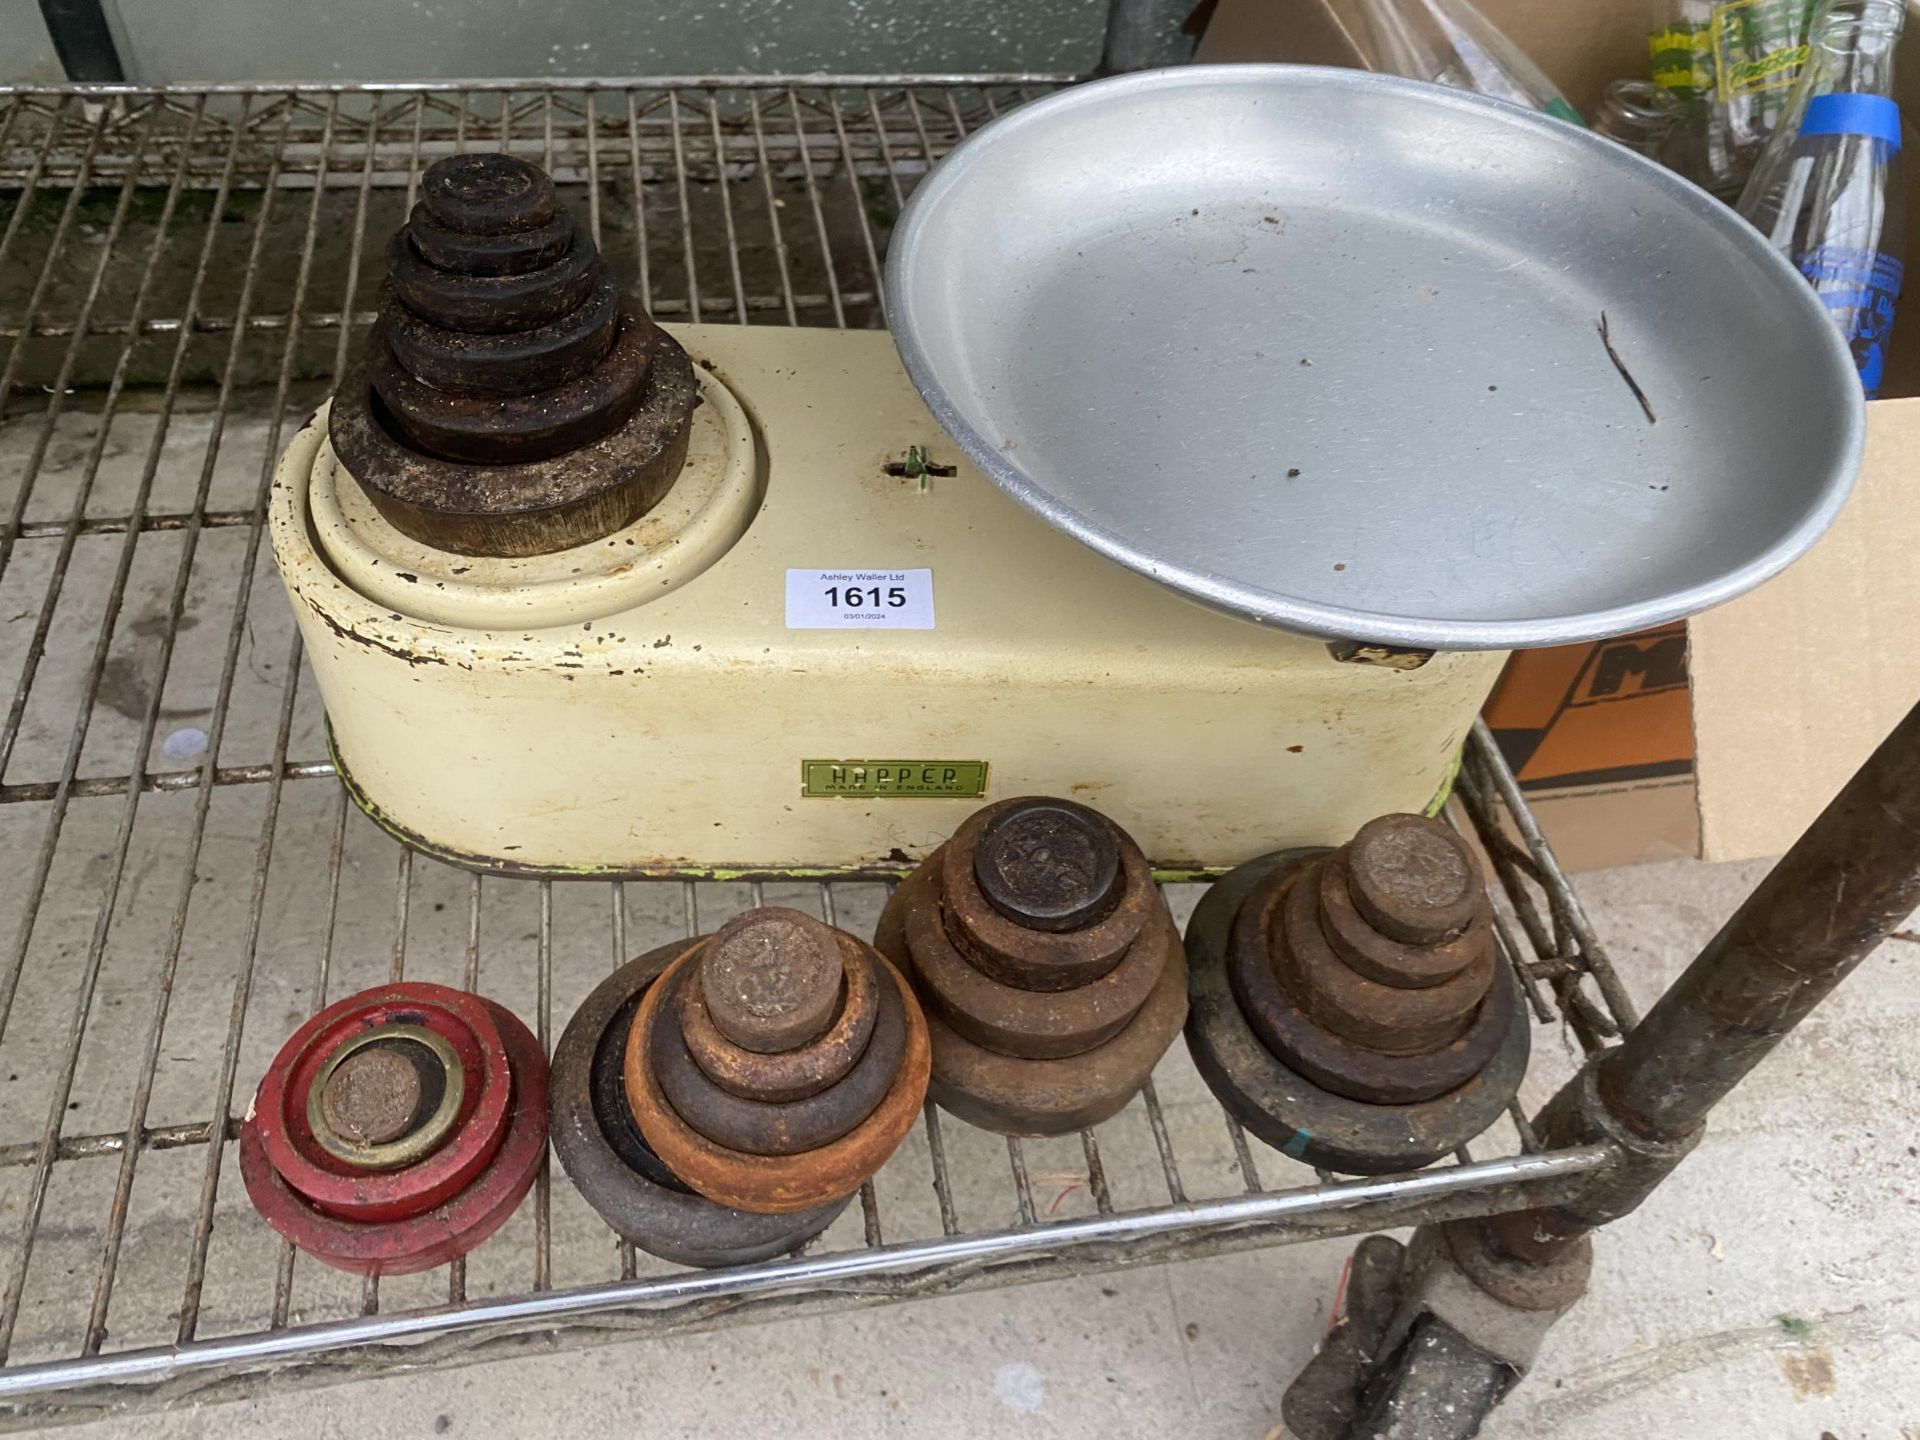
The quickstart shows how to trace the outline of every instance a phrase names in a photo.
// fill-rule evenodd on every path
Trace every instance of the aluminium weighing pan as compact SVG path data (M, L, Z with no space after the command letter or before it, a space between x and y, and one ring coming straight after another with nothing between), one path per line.
M1548 645L1623 633L1699 611L1754 587L1806 550L1838 514L1859 464L1866 422L1849 349L1805 281L1731 210L1649 160L1575 126L1494 100L1362 71L1236 64L1139 73L1062 91L998 119L954 150L915 191L892 238L886 278L888 318L907 370L941 424L996 483L1063 531L1195 599L1249 619L1328 637L1453 650Z

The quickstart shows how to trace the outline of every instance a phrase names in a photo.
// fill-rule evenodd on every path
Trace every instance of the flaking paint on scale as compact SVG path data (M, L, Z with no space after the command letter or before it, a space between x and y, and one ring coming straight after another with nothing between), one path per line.
M402 660L410 666L433 665L447 666L450 662L443 656L410 650L405 647L367 636L356 629L337 620L328 612L302 595L301 599L307 607L330 631L343 640Z

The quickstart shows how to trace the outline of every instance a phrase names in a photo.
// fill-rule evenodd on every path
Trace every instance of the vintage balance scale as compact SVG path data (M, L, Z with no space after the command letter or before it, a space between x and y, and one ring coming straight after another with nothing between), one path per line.
M1697 611L1761 582L1810 545L1842 504L1859 458L1863 411L1813 295L1735 217L1683 182L1598 138L1497 104L1351 73L1250 65L1153 73L1055 95L998 120L922 183L892 239L887 282L891 334L694 325L658 330L618 289L538 171L488 156L436 169L389 256L394 292L361 363L284 454L272 496L272 540L327 708L334 758L359 804L396 835L457 863L517 873L612 875L900 871L987 800L1032 792L1085 800L1126 827L1162 873L1226 869L1274 848L1337 842L1374 815L1436 807L1506 650L1624 632Z

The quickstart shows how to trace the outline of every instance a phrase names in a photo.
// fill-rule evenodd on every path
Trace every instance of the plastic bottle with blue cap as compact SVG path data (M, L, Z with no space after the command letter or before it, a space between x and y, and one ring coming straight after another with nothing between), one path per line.
M1829 0L1817 17L1810 53L1788 110L1742 196L1738 209L1806 275L1852 348L1868 399L1878 394L1903 277L1904 186L1899 157L1902 145L1900 111L1892 97L1894 52L1904 19L1903 0Z

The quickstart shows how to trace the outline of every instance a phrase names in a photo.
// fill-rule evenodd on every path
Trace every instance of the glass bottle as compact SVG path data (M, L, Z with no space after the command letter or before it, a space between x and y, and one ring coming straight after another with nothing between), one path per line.
M1584 123L1578 113L1531 59L1466 0L1360 0L1358 5L1372 40L1374 69L1479 93L1534 108L1576 124Z
M1653 78L1680 99L1685 111L1662 160L1724 200L1735 201L1789 103L1793 84L1805 59L1816 0L1646 0L1651 9L1649 44Z
M1594 115L1593 130L1650 157L1659 158L1684 110L1682 104L1671 91L1649 80L1622 78L1609 84Z
M1826 0L1808 57L1781 123L1740 200L1740 212L1806 275L1852 347L1868 399L1877 395L1901 285L1905 191L1897 158L1901 145L1900 113L1892 93L1894 52L1904 18L1904 0Z

